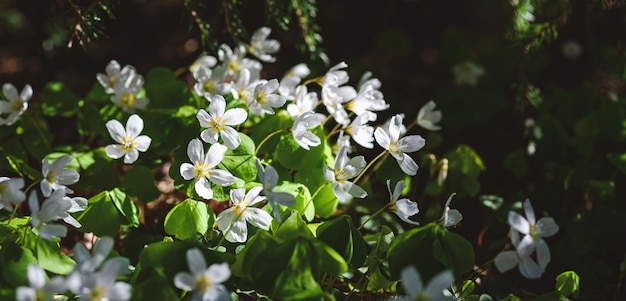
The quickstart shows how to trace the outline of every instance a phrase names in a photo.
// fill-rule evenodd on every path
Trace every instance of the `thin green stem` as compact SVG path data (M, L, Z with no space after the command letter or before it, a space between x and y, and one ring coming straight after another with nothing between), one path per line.
M286 128L284 129L280 129L275 131L271 133L267 136L260 142L255 150L255 156L256 156L261 148L269 139L278 134L285 131L289 130L291 128Z
M311 197L310 199L303 208L303 211L306 212L306 210L310 204L311 204L313 200L322 189L329 184L333 182L327 182L322 185L318 187L318 188Z
M24 191L25 194L31 189L38 183L44 179L38 179L40 180L35 181L28 186Z
M371 161L368 164L355 179L353 182L353 183L357 183L359 180L373 164L384 156L388 153L387 150L385 150L382 152Z
M384 206L377 211L373 214L368 217L368 219L363 222L357 229L357 230L361 230L364 226L366 224L375 217L382 213L383 212L388 208L395 204L395 202L393 203L389 203Z

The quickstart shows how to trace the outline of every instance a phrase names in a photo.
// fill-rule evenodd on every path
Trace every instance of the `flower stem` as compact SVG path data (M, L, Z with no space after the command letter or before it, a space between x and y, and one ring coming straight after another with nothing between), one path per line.
M363 222L357 229L357 230L361 230L364 225L366 224L375 217L382 213L384 211L389 207L395 204L395 202L393 203L389 203L384 206L377 211L373 214L368 217L368 219Z
M387 151L385 150L382 152L376 157L371 161L368 164L355 179L353 182L353 183L357 183L359 180L373 164L387 154Z
M289 130L291 128L286 128L284 129L280 129L275 131L271 133L262 140L259 144L255 150L255 156L256 156L261 148L269 139L278 134L285 131Z
M306 212L306 210L310 204L311 204L313 200L321 190L329 184L332 183L329 181L318 187L318 188L311 197L310 199L303 208L303 211Z

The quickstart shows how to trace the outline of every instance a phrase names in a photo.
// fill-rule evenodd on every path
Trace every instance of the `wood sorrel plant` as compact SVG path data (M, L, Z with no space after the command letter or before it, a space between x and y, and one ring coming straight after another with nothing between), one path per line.
M436 132L442 115L431 101L415 116L394 115L388 120L380 120L379 112L390 109L381 91L381 83L367 72L354 87L344 62L336 65L320 76L311 76L305 64L296 65L281 78L261 78L262 62L272 62L279 43L268 39L269 29L262 28L249 45L222 46L216 57L204 55L188 68L196 80L192 87L177 77L186 71L155 68L144 77L131 66L111 61L85 98L76 95L60 82L49 83L41 92L41 102L30 102L33 92L29 85L19 93L10 83L3 86L4 101L0 102L1 151L7 158L0 181L0 239L1 297L23 300L58 297L92 300L209 300L238 299L315 300L340 298L385 299L400 296L476 300L475 283L490 263L476 268L473 245L464 237L447 229L460 224L463 214L450 206L450 196L439 219L418 221L419 204L405 196L418 172L419 152L427 143L415 126ZM536 220L529 201L525 218L510 212L511 245L494 260L498 270L504 272L517 266L526 278L540 278L551 259L547 238L559 229L552 219ZM483 164L469 148L462 145L436 168L430 168L428 190L441 192L442 183L459 173L448 173L448 162L469 156L477 167L460 180L475 180ZM79 140L69 145L57 145L48 117L74 119ZM560 274L560 285L550 297L559 298L578 291L562 287L578 285L575 273ZM363 199L386 197L385 186L390 199L364 213L356 210ZM93 240L71 246L77 233L93 233ZM389 212L396 214L391 223L383 223ZM157 187L154 182L169 183L174 187Z

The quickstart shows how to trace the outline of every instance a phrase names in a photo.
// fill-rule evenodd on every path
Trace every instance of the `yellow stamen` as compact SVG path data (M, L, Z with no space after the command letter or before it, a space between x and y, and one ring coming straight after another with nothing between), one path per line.
M132 93L124 93L121 98L120 101L121 105L127 108L133 107L135 105L136 99L135 95Z

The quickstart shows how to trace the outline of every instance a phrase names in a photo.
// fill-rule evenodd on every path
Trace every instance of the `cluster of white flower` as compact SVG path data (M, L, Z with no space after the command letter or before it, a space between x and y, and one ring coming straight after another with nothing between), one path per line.
M127 65L122 68L116 60L112 60L106 67L106 74L100 73L97 74L97 79L102 85L107 93L112 94L111 98L112 102L124 110L125 112L132 113L139 109L144 109L149 102L148 98L139 96L144 84L144 77L138 74L133 66Z
M72 159L68 154L57 158L51 165L46 157L42 161L42 178L40 182L40 186L42 194L46 198L41 205L35 191L31 192L28 199L28 205L31 212L30 225L35 229L42 238L49 240L59 237L65 237L67 233L66 225L50 223L55 221L62 220L66 223L80 229L81 225L70 213L84 211L87 207L88 203L86 199L82 197L71 197L67 195L74 192L66 186L77 183L80 177L79 173L75 170L65 169ZM20 178L16 178L0 177L0 209L12 210L14 206L22 203L26 198L26 194L21 190L24 186L24 179Z
M501 252L495 257L495 267L502 273L512 269L517 265L521 274L528 279L536 279L540 278L551 259L549 247L543 238L555 235L559 229L553 218L546 217L536 220L533 208L529 200L526 200L523 205L526 218L513 211L509 212L508 222L511 227L511 242L515 249ZM536 250L536 261L532 256ZM520 234L525 235L520 241Z
M30 287L22 286L17 288L16 294L17 300L56 300L55 296L69 291L82 300L118 300L122 301L129 300L131 296L131 285L125 282L116 281L117 277L128 273L130 263L127 258L119 256L110 258L105 261L113 247L114 243L113 239L109 237L102 237L95 244L91 254L83 244L78 244L74 247L73 252L76 265L67 277L56 276L47 281L44 270L38 264L32 264L28 266L27 274Z
M0 100L0 125L13 125L21 115L27 110L29 101L33 94L33 90L31 86L27 84L19 94L15 86L9 83L3 84L2 90L5 100Z

